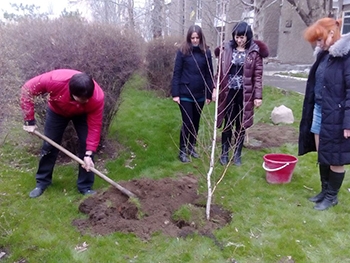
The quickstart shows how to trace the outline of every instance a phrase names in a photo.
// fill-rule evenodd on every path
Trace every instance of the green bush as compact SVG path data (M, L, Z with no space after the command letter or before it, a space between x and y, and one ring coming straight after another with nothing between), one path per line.
M147 44L146 53L146 67L147 77L149 82L150 88L161 92L163 95L168 96L170 95L171 85L171 81L173 73L174 64L176 52L182 40L178 37L166 37L163 39L156 39L151 41Z
M118 109L120 93L124 84L134 72L138 70L142 61L142 40L134 34L117 27L105 24L89 23L79 18L62 18L53 20L39 19L22 20L17 23L10 23L2 26L0 30L1 35L0 46L1 53L0 60L0 72L1 76L0 85L7 88L2 90L2 98L7 102L17 102L19 95L19 88L27 80L35 76L48 71L61 68L69 68L79 70L91 74L105 92L105 106L101 142L101 146L106 137L111 121ZM69 128L66 133L62 144L74 152L76 143L74 129ZM43 125L46 103L40 100L36 108L38 122ZM18 103L14 103L18 109Z

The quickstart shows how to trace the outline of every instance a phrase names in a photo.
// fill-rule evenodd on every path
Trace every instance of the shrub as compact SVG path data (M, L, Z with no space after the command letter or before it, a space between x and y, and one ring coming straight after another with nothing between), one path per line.
M174 63L176 52L178 48L181 41L179 37L167 37L163 39L156 39L151 41L147 44L146 53L146 65L147 77L149 82L150 88L156 90L160 91L166 96L170 96L171 85L171 81L173 73Z
M6 25L1 28L2 39L0 45L1 55L0 62L1 86L7 87L5 92L10 98L6 101L18 99L19 87L27 80L35 76L48 71L61 68L69 68L79 70L91 74L105 92L105 104L101 143L105 140L111 121L117 111L122 87L132 74L139 69L142 59L142 40L131 32L124 31L120 28L105 24L89 23L78 18L61 18L53 20L41 19L20 20L20 22ZM65 134L63 145L76 145L75 134L70 127ZM46 102L39 102L36 108L38 122L43 124ZM72 138L74 139L73 144L66 141Z

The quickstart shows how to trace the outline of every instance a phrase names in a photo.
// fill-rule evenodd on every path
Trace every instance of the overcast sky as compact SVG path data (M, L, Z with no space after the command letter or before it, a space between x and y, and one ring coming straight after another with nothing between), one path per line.
M0 10L1 18L4 11L13 11L13 9L11 9L10 3L20 4L21 3L25 5L33 5L40 6L40 12L44 12L42 13L53 11L54 14L58 15L62 14L61 13L66 7L67 11L74 11L79 8L76 7L78 6L69 6L68 1L70 0L0 0ZM135 0L135 6L139 6L143 5L144 1L142 0Z
M6 11L13 11L13 10L10 5L10 3L14 3L19 4L21 3L25 5L31 5L40 6L40 12L49 12L52 10L54 14L60 15L64 8L70 9L68 7L68 0L0 0L0 5L1 17L5 10Z

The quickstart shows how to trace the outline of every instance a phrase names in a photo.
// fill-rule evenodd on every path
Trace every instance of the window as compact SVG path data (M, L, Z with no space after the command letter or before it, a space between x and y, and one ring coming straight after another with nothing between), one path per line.
M345 34L350 32L350 12L348 11L343 13L343 19L342 34Z

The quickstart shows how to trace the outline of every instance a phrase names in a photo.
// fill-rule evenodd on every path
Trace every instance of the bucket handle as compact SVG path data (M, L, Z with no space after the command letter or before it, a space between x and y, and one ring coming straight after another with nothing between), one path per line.
M289 162L288 162L282 166L280 167L271 169L266 167L265 164L265 162L263 162L262 166L264 169L265 170L268 172L273 172L278 171L284 168L290 164Z

